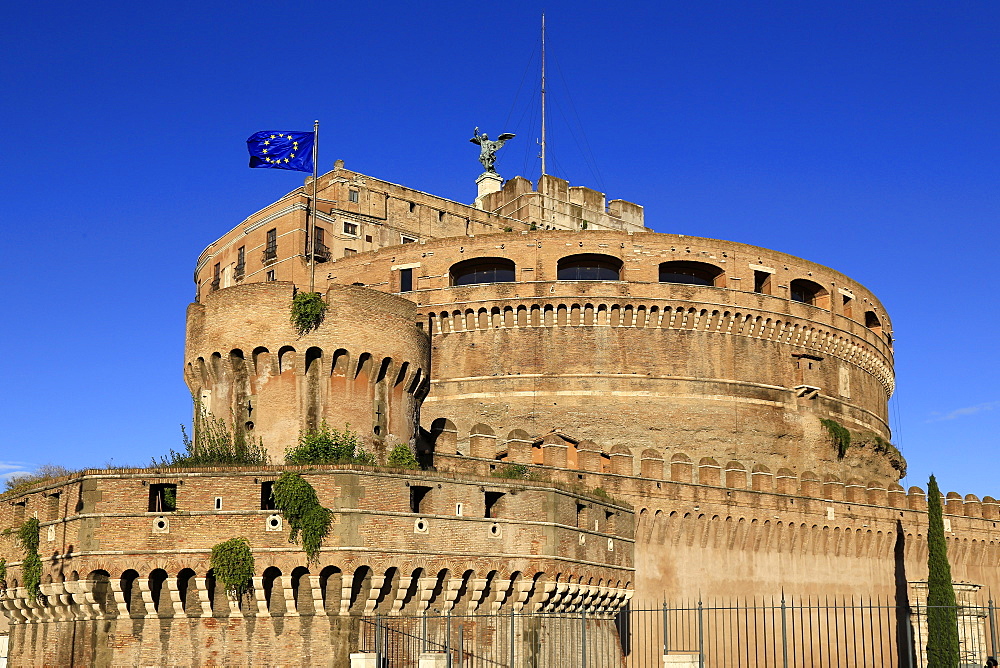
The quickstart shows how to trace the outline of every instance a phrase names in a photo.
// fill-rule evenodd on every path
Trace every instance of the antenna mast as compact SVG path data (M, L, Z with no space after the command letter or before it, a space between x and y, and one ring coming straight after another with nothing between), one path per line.
M546 175L546 118L545 109L546 87L545 60L545 15L543 12L542 17L541 42L541 138L540 142L541 148L541 174Z

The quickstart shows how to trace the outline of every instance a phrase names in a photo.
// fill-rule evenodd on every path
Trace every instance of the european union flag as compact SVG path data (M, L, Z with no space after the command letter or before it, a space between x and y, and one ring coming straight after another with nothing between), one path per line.
M269 168L313 172L312 152L315 136L313 132L284 131L260 131L250 136L246 142L250 156L249 167L254 168Z

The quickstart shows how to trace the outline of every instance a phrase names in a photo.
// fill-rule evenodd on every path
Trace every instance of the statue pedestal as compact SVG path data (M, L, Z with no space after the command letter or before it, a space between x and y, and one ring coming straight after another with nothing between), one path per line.
M503 180L496 172L483 172L476 180L478 191L474 206L479 209L483 209L482 202L483 198L487 195L502 190Z

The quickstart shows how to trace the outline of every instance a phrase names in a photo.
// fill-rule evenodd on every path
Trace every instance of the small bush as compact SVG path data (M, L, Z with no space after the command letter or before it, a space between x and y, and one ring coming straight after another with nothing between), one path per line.
M0 594L2 594L6 591L7 587L7 573L6 558L0 558Z
M315 489L297 473L285 472L273 485L273 496L276 507L288 521L290 529L289 542L295 542L301 532L301 542L309 560L314 561L317 557L323 541L328 534L333 514L326 508L320 505Z
M420 469L419 464L410 449L406 444L399 444L392 449L387 458L386 465L393 468L410 469Z
M195 434L194 439L189 438L183 425L181 425L182 440L184 451L178 452L171 449L168 455L161 457L159 461L154 458L151 463L152 467L242 466L264 465L271 462L261 439L249 437L244 430L232 428L223 420L214 416L196 402Z
M352 463L372 466L376 464L375 456L361 447L357 434L351 431L348 424L343 431L332 429L324 422L319 428L300 433L298 445L286 450L285 463L293 465L340 464Z
M212 549L210 564L217 580L225 586L226 591L238 599L250 592L255 565L249 542L246 538L240 537L217 544Z
M301 336L319 327L325 316L327 306L319 292L299 292L293 298L291 308L290 322L300 337Z
M830 419L821 419L820 422L826 429L833 443L837 448L838 454L838 458L843 459L851 443L851 435L850 431L838 422Z
M515 479L536 480L536 474L525 465L521 464L508 464L491 472L492 477L511 479Z
M39 467L34 471L29 473L19 473L8 477L5 481L5 492L20 492L40 482L50 479L72 475L77 472L58 465L52 464L46 464Z

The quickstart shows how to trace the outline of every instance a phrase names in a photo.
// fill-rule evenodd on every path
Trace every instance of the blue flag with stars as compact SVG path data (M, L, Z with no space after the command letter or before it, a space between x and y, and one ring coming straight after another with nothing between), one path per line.
M269 168L313 172L312 152L315 136L313 132L284 131L259 131L248 137L247 145L250 156L249 164L250 168Z

